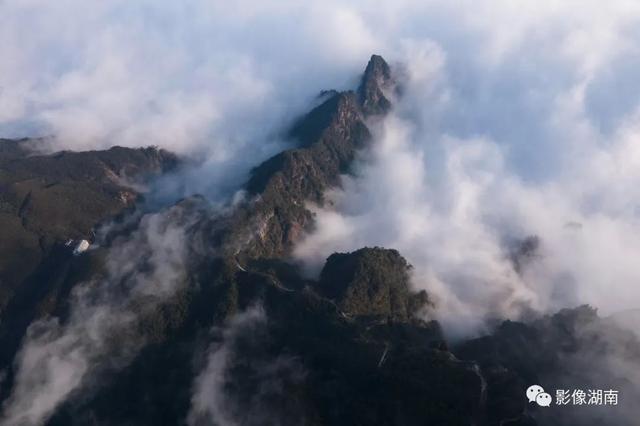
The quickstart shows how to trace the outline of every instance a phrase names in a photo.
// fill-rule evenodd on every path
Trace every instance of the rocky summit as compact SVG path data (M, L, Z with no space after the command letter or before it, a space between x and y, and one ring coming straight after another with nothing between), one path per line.
M612 361L640 367L640 344L636 336L585 306L545 316L533 314L521 322L498 320L487 326L485 335L450 341L432 314L439 301L411 287L412 265L394 248L370 247L329 256L316 280L305 275L291 258L293 246L315 227L312 205L327 206L326 191L341 186L341 176L352 172L356 156L373 143L369 125L391 111L396 93L396 75L382 57L373 54L355 91L327 92L318 106L291 123L288 134L292 146L252 168L239 198L225 207L211 206L204 196L194 195L151 211L141 207L145 184L180 167L179 157L155 148L37 154L37 140L0 140L0 375L1 425L218 425L507 426L628 424L630 405L640 396L627 379L610 373ZM566 410L560 417L528 402L525 391L530 384L545 383L558 388L576 383L592 387L597 376L626 395L618 411ZM516 244L511 255L515 273L534 260L541 241L535 236Z

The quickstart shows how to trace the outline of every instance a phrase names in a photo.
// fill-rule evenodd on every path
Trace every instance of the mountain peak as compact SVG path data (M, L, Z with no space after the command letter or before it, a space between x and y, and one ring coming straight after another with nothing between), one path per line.
M410 290L409 278L411 267L407 262L396 250L377 247L366 247L350 253L334 253L328 259L321 273L319 288L322 294L334 301L341 310L350 315L356 316L385 317L398 321L406 321L414 317L416 313L430 303L425 291L415 293Z
M357 91L363 112L368 115L376 115L386 113L391 107L391 103L385 94L392 84L391 69L385 60L381 56L373 54L370 58Z

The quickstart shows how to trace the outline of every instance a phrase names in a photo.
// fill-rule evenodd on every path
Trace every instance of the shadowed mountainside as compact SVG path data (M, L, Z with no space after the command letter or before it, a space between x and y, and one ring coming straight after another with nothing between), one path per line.
M139 194L135 187L150 177L167 171L177 166L178 161L176 155L154 148L134 149L115 147L105 151L73 152L61 152L48 155L32 153L30 148L38 145L38 140L0 140L0 255L0 313L13 292L37 267L48 255L55 245L63 243L71 239L91 239L93 229L99 224L133 206Z
M124 183L169 170L178 162L173 155L153 149L129 150L117 147L107 151L30 157L17 140L0 144L0 192L8 217L19 222L21 231L4 249L20 260L21 239L35 238L40 258L27 286L7 303L0 327L0 398L4 403L0 424L93 425L367 425L529 426L546 425L605 424L601 414L587 418L554 410L546 413L527 404L524 390L532 383L567 386L567 375L587 385L608 374L613 357L637 366L640 359L640 344L635 336L601 320L588 306L523 323L506 321L486 336L450 345L431 312L434 303L426 292L411 289L412 267L397 250L368 246L351 253L335 253L328 258L318 280L306 278L288 258L295 243L315 225L309 203L323 205L326 190L340 185L340 175L350 172L357 154L373 142L367 123L383 118L391 109L396 83L391 69L379 55L370 59L356 92L329 92L322 103L294 122L289 134L295 145L253 168L244 189L245 197L224 209L212 209L205 198L195 195L157 212L133 211L137 192ZM66 374L54 363L63 359L67 370L87 366L81 381L35 421L27 417L29 404L50 375ZM119 213L126 218L96 233L96 248L77 256L56 242L69 238L87 238L98 224ZM511 254L515 272L535 258L539 240L532 236L516 246ZM26 352L35 357L45 353L41 367L48 367L35 387L21 368ZM580 368L586 363L601 363L596 377ZM622 376L610 383L635 396ZM624 415L611 424L626 424Z

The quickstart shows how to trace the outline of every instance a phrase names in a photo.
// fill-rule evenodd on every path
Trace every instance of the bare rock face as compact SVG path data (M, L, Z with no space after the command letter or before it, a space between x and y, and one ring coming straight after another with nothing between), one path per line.
M428 302L426 292L412 293L409 287L409 275L411 267L396 250L377 248L364 248L351 253L335 253L329 257L322 271L318 290L327 297L335 301L341 310L350 315L357 316L380 316L397 320L408 320L421 308Z
M317 107L296 121L289 134L298 146L280 153L265 161L254 169L246 186L253 201L234 212L234 219L226 226L222 236L216 236L214 240L222 240L227 254L238 255L243 258L274 258L287 255L294 243L313 226L313 216L305 203L323 204L325 190L340 185L340 175L348 173L357 152L370 144L371 135L365 123L366 117L372 114L385 114L392 106L383 94L383 89L391 84L391 75L389 67L381 57L373 55L362 78L358 92L331 92L330 97Z
M391 102L384 93L392 91L393 82L390 68L383 58L377 54L372 56L366 68L364 75L357 92L359 100L362 106L362 110L368 115L373 115L386 114L391 108Z

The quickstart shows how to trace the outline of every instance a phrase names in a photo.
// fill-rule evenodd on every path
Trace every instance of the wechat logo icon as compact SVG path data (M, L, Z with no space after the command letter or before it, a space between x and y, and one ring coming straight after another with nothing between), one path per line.
M526 395L529 402L536 402L540 406L544 407L548 407L551 405L552 399L551 395L545 392L541 386L537 385L531 385L526 391Z

